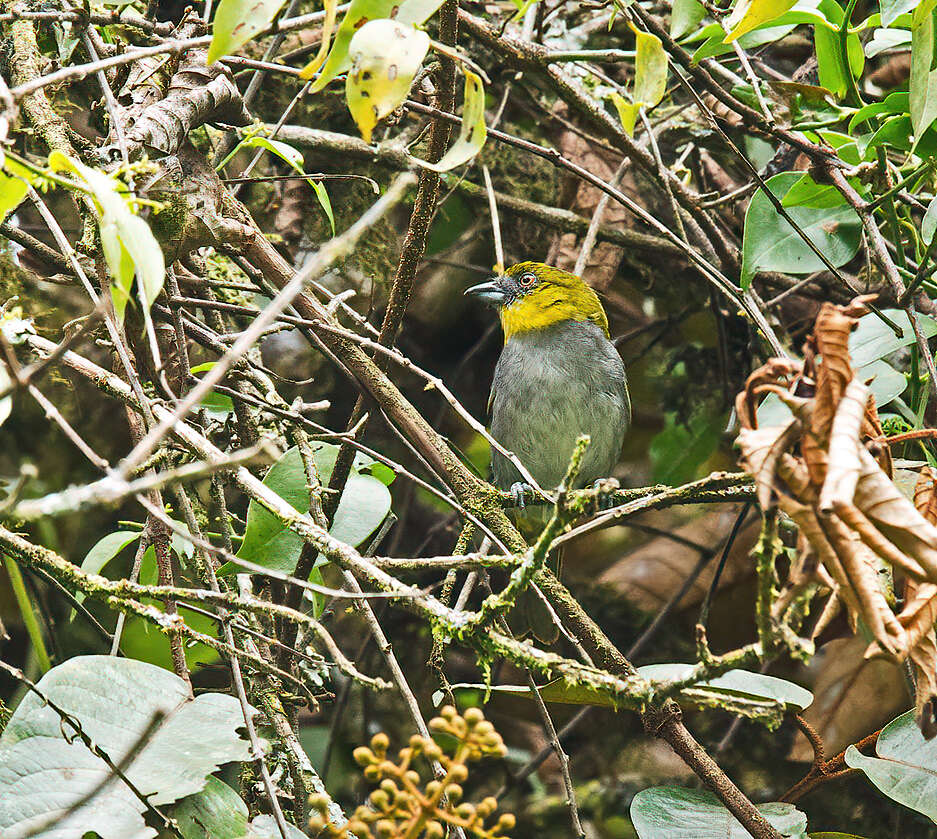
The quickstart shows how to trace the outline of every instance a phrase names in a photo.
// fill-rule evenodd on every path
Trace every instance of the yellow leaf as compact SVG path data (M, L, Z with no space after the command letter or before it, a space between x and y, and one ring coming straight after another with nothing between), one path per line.
M612 92L611 97L612 101L615 106L624 130L629 137L633 135L635 125L642 103L638 102L631 103L626 100L616 92Z
M405 101L416 74L429 48L430 40L426 33L411 26L406 26L389 19L369 21L355 33L349 45L350 69L346 78L346 102L364 140L370 143L373 129L379 120L392 112Z
M723 43L730 44L741 36L764 24L771 22L786 12L795 5L796 0L738 0L727 23L728 31Z
M300 77L307 80L313 77L318 70L325 62L330 50L332 33L336 18L338 0L324 0L324 9L326 14L322 30L322 40L317 54L301 71Z
M631 29L636 33L637 43L635 69L634 101L650 107L657 105L663 97L666 90L667 76L667 57L660 40L652 34L638 30L632 24Z
M473 158L483 147L487 137L487 128L485 122L485 92L481 77L466 69L465 75L464 100L462 122L459 136L454 144L438 163L434 164L415 158L415 162L424 167L439 172L445 172Z

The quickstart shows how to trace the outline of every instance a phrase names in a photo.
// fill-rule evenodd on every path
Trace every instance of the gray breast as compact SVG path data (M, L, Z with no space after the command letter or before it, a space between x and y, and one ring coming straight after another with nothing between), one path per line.
M624 366L614 346L595 323L568 321L551 327L514 336L507 342L495 370L491 406L491 432L506 449L514 452L542 487L551 488L559 484L565 473L577 437L586 433L592 438L582 465L578 485L583 486L601 477L607 477L618 459L625 432L630 422L630 407ZM496 485L505 489L521 478L514 466L500 454L492 451L492 468Z

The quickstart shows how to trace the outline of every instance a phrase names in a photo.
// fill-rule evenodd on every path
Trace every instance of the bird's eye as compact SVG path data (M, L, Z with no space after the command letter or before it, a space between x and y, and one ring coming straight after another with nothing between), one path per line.
M518 284L523 288L531 288L536 284L537 278L535 274L531 272L526 272L519 277Z

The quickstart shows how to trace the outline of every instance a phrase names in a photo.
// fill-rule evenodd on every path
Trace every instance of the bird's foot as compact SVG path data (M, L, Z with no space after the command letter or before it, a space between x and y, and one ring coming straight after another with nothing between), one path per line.
M614 478L600 478L593 483L593 489L596 490L596 506L598 511L602 511L610 509L616 506L615 492L620 489L620 484L618 480Z
M509 490L516 508L524 509L526 506L528 493L532 498L534 494L533 488L529 483L519 481L512 484Z

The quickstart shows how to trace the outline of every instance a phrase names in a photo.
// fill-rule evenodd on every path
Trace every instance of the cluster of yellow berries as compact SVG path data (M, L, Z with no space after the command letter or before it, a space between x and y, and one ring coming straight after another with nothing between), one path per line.
M334 839L443 839L447 826L460 827L468 834L479 839L508 839L506 832L514 828L515 820L512 814L503 814L491 825L484 825L497 808L497 800L490 796L475 804L462 801L462 785L470 775L466 764L486 756L503 757L506 753L505 743L479 708L470 708L461 716L452 706L445 706L437 717L428 722L431 731L451 737L455 743L445 750L433 740L416 735L410 738L409 745L399 751L396 763L387 757L389 738L383 733L376 734L369 745L356 748L353 754L366 779L380 785L369 795L368 804L360 806L346 824L339 828L330 822L328 811L328 798L317 795L309 798L313 812L308 824L313 835ZM414 758L424 757L431 777L427 780L412 766ZM442 766L442 778L432 777L432 766Z

